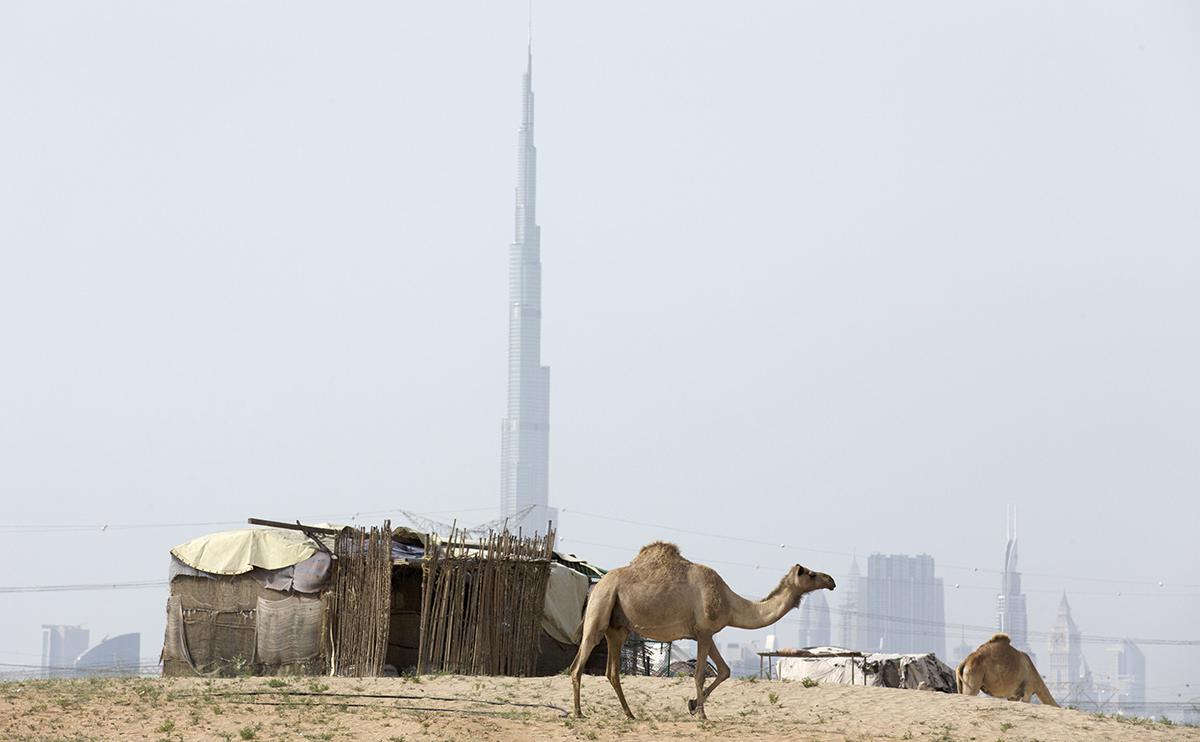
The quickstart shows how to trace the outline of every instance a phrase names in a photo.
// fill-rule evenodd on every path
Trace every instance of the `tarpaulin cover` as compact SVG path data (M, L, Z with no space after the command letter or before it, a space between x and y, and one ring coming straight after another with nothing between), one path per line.
M307 559L320 549L318 544L301 531L273 528L262 528L221 532L199 537L174 547L170 553L186 565L203 572L225 575L235 575L245 573L256 567L271 570L292 566Z
M554 639L565 644L575 643L574 634L581 623L589 585L588 577L561 564L551 562L551 571L547 585L542 622L543 629Z
M954 693L955 689L954 671L933 654L902 654L872 653L863 658L845 657L779 657L775 665L780 679L797 681L809 679L824 683L850 684L853 680L857 684L910 689L926 689ZM847 651L839 648L827 648L834 652ZM867 672L864 683L864 664Z
M292 566L272 570L256 567L243 574L266 588L289 593L293 592L314 594L324 591L328 586L332 562L331 556L326 552L318 551L308 558ZM198 577L216 580L223 576L194 569L173 556L170 558L169 581L173 581L178 577Z
M281 600L269 601L259 597L256 614L255 661L271 666L280 666L313 660L321 655L321 633L324 613L321 599L314 597L294 595Z

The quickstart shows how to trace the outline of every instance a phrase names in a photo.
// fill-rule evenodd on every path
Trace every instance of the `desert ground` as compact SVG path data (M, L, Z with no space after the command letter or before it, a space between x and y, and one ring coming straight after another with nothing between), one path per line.
M623 687L639 720L626 721L605 678L585 676L583 692L585 720L567 718L571 695L568 677L522 679L434 676L391 678L102 679L10 682L0 684L0 738L7 740L342 740L437 741L532 740L789 739L825 741L907 740L1004 742L1078 740L1200 740L1200 728L1090 714L1073 710L920 691L833 685L807 687L791 681L729 680L709 699L709 722L699 723L687 713L686 701L695 687L690 679L626 678Z

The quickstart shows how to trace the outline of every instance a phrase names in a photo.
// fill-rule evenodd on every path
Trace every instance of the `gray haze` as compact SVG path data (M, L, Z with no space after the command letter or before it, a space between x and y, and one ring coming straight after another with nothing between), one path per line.
M680 3L539 3L534 38L544 293L543 361L554 368L550 490L568 548L610 567L653 538L671 538L746 594L764 594L793 561L842 576L853 552L932 553L947 584L947 624L992 625L998 576L1003 561L1005 503L1017 504L1031 631L1049 631L1062 589L1084 634L1196 640L1200 616L1200 291L1200 7L1193 3ZM169 547L217 526L45 533L29 525L139 524L332 517L402 507L475 523L495 516L505 391L506 279L526 31L525 3L0 3L0 488L5 506L1 586L165 579ZM140 630L148 657L160 646L166 590L6 594L0 618L0 663L38 663L41 623L84 623L94 637ZM1149 699L1193 695L1200 647L1146 647ZM782 549L603 520L585 512L790 545ZM1093 671L1107 672L1102 644L1086 644ZM778 632L794 643L795 615Z

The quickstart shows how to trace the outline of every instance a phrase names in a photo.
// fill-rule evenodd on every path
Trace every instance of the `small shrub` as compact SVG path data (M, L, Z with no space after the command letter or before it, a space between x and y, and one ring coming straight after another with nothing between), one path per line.
M175 729L175 724L173 720L166 720L161 724L157 727L155 731L159 733L169 733Z
M242 740L252 740L256 738L256 730L248 725L239 729L239 735Z
M808 677L802 679L801 683L803 687L807 688L811 688L819 686L819 681L812 678L806 678Z
M1013 724L1008 722L1004 722L1000 724L1000 729L1002 732L1006 732L1013 728Z
M231 666L235 676L242 678L251 676L253 673L253 665L248 659L241 655L236 655L231 662Z
M267 685L272 688L278 688L285 687L288 685L287 681L277 678L273 677L267 681Z
M779 698L778 694L774 691L770 691L768 694L768 699L770 704L774 705L778 703Z

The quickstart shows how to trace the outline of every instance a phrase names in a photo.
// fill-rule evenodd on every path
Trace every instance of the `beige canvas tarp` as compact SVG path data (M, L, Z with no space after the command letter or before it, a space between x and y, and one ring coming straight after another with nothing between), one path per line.
M167 617L162 656L164 676L233 675L242 672L269 674L288 672L305 674L322 672L325 666L325 654L322 643L326 607L321 598L307 595L284 596L278 592L264 587L248 576L214 578L182 576L173 581L167 604Z
M270 570L288 567L308 559L319 549L319 545L303 532L276 528L261 528L220 532L199 537L174 547L170 553L185 564L195 569L213 574L236 575L245 573L256 567Z
M565 644L572 644L576 641L573 636L581 622L589 585L588 577L561 564L552 563L546 591L542 621L542 628L555 640Z

